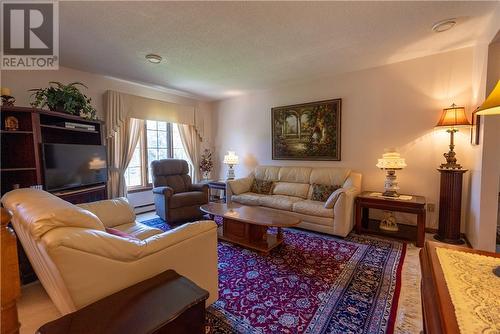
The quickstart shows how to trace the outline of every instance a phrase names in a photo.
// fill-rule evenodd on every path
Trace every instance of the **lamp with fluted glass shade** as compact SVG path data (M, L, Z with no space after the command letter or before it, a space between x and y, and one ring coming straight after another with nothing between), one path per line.
M400 154L391 149L386 151L383 155L381 159L378 159L377 167L387 172L385 181L384 186L384 190L383 196L394 197L399 197L398 191L399 187L396 178L395 171L402 169L406 167L405 159L400 157Z
M499 115L500 113L500 80L499 80L493 90L482 104L478 109L476 113L476 115Z
M224 156L224 160L223 162L228 165L227 179L230 180L234 179L235 177L233 166L238 164L239 163L239 159L237 155L236 155L234 151L228 151L228 154Z
M444 108L439 121L435 127L442 127L447 128L446 132L450 133L450 139L449 152L443 154L446 160L446 163L441 164L439 168L446 169L460 169L463 167L457 163L456 154L454 151L454 133L458 131L458 128L463 127L468 127L471 125L466 116L464 107L460 107L453 104L448 108Z

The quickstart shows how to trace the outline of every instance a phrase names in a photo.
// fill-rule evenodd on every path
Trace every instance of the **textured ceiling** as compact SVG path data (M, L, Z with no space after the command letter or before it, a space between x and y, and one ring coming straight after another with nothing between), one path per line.
M499 2L424 2L181 2L85 2L60 2L60 44L61 65L129 80L181 90L209 99L218 99L254 90L258 90L297 81L382 65L472 45L481 35ZM430 31L434 22L451 17L458 18L458 24L451 30L437 34ZM159 65L150 64L143 58L147 53L158 53L167 60Z

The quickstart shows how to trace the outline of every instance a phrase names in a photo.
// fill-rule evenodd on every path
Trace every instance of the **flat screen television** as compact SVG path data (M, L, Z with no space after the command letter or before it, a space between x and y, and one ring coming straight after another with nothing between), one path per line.
M105 146L99 145L52 144L50 143L45 143L42 150L43 156L43 165L46 190L51 191L67 189L97 184L106 182L108 178L106 152Z

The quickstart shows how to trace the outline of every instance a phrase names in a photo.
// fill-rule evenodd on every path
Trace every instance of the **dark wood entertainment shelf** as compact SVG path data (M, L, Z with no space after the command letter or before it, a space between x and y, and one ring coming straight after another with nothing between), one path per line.
M19 130L15 131L5 130L0 130L0 133L3 134L33 134L33 131L17 131Z
M32 168L4 168L0 169L0 171L5 172L22 171L27 171L36 170L36 168L34 167Z
M103 122L98 120L89 120L73 115L45 110L26 107L1 106L1 167L0 171L1 187L0 196L17 187L24 188L36 185L41 185L46 189L42 167L42 145L46 143L96 145L104 145ZM75 204L100 200L107 198L106 183L84 187L65 192L51 192L57 196ZM33 281L37 278L20 244L18 249L21 280L24 285ZM94 126L96 130L75 129L59 126L64 122L71 122ZM20 129L13 131L5 129L5 119L10 116L17 118Z

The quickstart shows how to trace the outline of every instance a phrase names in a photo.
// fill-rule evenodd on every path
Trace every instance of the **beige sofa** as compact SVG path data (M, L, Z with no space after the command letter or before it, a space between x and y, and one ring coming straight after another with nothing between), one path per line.
M246 205L255 205L288 213L301 219L299 227L325 233L336 235L343 237L347 236L353 227L353 213L354 199L361 189L361 174L355 173L346 168L333 168L321 167L315 168L303 167L258 166L248 177L228 181L228 202L235 202ZM334 192L326 202L315 201L311 200L312 184L338 185L342 187ZM250 192L254 179L270 181L274 182L271 194L267 195Z
M59 311L64 314L74 311L86 305L143 280L154 276L168 269L173 269L190 279L210 293L207 306L218 299L217 244L216 224L212 221L203 221L187 224L167 232L135 222L135 215L132 208L124 198L91 203L75 206L42 190L20 189L9 192L2 197L2 204L13 213L12 223L21 242L41 282ZM130 236L124 237L109 233L110 228L120 231Z

